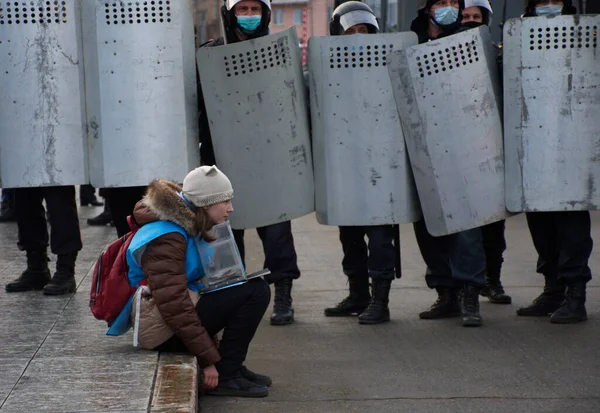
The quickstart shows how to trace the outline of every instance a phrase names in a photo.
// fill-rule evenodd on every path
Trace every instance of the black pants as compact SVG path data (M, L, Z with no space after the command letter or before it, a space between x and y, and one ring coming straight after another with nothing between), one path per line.
M74 185L54 187L19 188L15 190L15 197L18 232L18 246L20 250L46 250L50 239L51 253L58 254L65 254L81 250L82 244L76 202ZM45 210L43 204L45 198L51 231L49 236L47 226Z
M94 200L95 200L95 189L92 185L88 184L86 185L81 185L80 188L80 201L82 204L87 202L88 203Z
M395 276L396 254L396 248L394 245L394 240L396 228L391 225L386 225L382 226L345 226L339 227L340 235L340 239L344 255L342 262L342 267L345 274L354 277L370 277L374 280L393 280ZM367 246L364 236L368 236L369 242Z
M262 243L265 257L264 268L268 268L272 273L266 278L269 283L274 283L285 278L298 279L300 276L300 271L297 264L297 256L295 248L291 225L290 221L280 223L256 229ZM233 230L234 237L242 259L245 263L244 230Z
M576 280L583 280L587 282L591 279L591 272L588 263L593 247L593 241L591 237L591 223L589 211L563 211L561 212L535 212L526 214L528 224L534 245L538 253L537 272L548 276L561 278L567 281Z
M119 237L127 234L130 230L129 226L127 222L127 217L132 214L136 203L142 199L146 191L147 187L143 186L141 187L105 188L104 187L103 194L105 197L106 203L111 213L113 221Z
M222 359L216 366L219 373L219 381L240 377L240 368L245 361L250 343L270 302L270 289L264 280L257 278L242 285L203 295L196 306L196 310L203 326L212 337L223 331L219 347L219 353ZM175 336L155 349L160 351L175 352L188 352L179 338Z
M481 228L486 260L486 272L488 277L499 278L503 262L503 254L506 249L505 230L505 221L504 220L483 226Z
M414 230L421 253L427 266L426 281L429 288L451 287L463 284L470 284L480 286L485 286L485 278L486 260L482 237L480 228L465 231L441 237L433 237L427 230L423 219L414 224Z

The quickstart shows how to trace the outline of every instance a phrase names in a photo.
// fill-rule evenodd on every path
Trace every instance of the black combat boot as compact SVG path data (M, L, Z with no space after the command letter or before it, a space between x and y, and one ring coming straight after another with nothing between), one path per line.
M17 279L6 285L5 289L8 292L20 292L34 290L41 290L51 280L50 272L48 266L48 258L45 250L31 250L27 252L27 269Z
M476 327L482 325L482 318L479 312L479 301L480 287L469 284L463 285L460 295L461 319L461 325L467 327Z
M420 313L419 316L422 319L436 319L452 317L457 317L461 315L461 310L458 298L458 292L455 288L445 287L436 288L438 294L438 298L435 303L431 306L429 310Z
M559 280L554 276L545 275L545 284L543 292L534 300L530 306L519 308L516 313L520 316L524 316L543 317L548 316L556 311L562 304L565 298L565 293L566 285L563 280Z
M388 306L389 300L389 296L392 280L372 280L373 290L373 294L370 303L363 313L360 314L358 318L360 324L378 324L390 321L390 314Z
M586 295L586 281L573 281L568 283L567 288L566 298L560 307L551 315L550 320L552 323L563 324L569 324L578 323L587 320L587 312L585 307Z
M46 295L60 295L74 293L76 289L75 276L75 264L77 256L77 252L70 252L72 253L60 254L58 255L56 267L57 270L51 280L43 289L43 293Z
M371 299L371 296L369 290L369 279L367 274L363 274L359 276L354 275L348 276L349 288L349 296L344 299L334 307L326 308L324 311L325 316L330 317L342 317L362 314L368 306Z
M500 280L500 271L492 273L486 271L486 286L481 289L480 296L487 297L490 302L496 304L511 304L512 300L511 296L507 295L504 290Z
M286 325L294 322L294 310L292 307L292 302L291 291L293 283L293 279L289 278L285 278L275 283L275 289L274 308L273 313L270 319L270 325Z
M108 210L108 206L105 205L103 212L97 216L96 217L90 218L87 221L88 225L93 226L104 226L108 225L112 223L112 216L109 209Z

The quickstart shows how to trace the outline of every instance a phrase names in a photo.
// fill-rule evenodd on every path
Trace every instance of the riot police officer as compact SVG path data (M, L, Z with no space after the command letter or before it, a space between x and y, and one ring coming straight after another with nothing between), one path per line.
M486 274L485 272L486 285L481 291L481 296L487 297L491 303L500 304L511 304L512 298L506 294L500 280L502 264L504 263L503 254L506 249L505 230L505 219L497 222L481 227L486 260ZM465 0L465 9L463 10L461 23L463 29L470 29L485 25L489 27L492 18L493 12L492 8L488 0Z
M44 295L59 295L75 292L76 286L74 275L76 258L82 246L74 186L47 187L17 188L15 192L15 201L18 231L18 248L27 253L27 269L16 279L5 286L6 292L19 292L43 289ZM56 270L52 278L48 266L47 245L50 240L51 252L57 255ZM45 199L48 212L48 218L50 225L50 237L47 230L46 212L43 205Z
M267 282L275 284L274 310L270 320L272 325L285 325L294 322L294 313L291 294L293 280L300 277L290 220L256 229L262 242L265 255L265 266L272 272L267 278ZM211 47L240 42L268 35L271 18L271 6L269 0L227 0L222 9L222 15L225 31L225 37L206 43L203 47ZM199 92L200 122L201 162L205 165L212 165L216 163L210 133L207 115L201 91ZM244 230L234 230L234 235L243 261L245 256L244 235Z
M421 319L435 319L448 317L461 316L462 326L479 326L483 323L479 311L479 292L485 285L485 255L481 230L477 228L441 237L433 237L427 230L424 219L414 224L415 235L427 267L426 280L428 286L437 290L438 298L430 309L419 314ZM456 33L460 26L464 4L456 0L418 0L418 13L410 28L417 33L420 43L438 39Z
M521 316L549 316L552 323L575 323L587 320L587 314L585 306L587 282L591 280L591 272L588 263L593 247L590 216L589 211L561 211L559 212L530 212L526 214L528 224L534 245L538 254L537 272L543 275L545 279L544 291L529 306L518 309L517 314ZM572 0L527 0L524 17L568 15L577 13Z
M391 320L388 306L391 283L395 276L396 254L396 247L394 243L395 233L398 227L391 225L379 226L339 226L339 236L344 254L342 262L343 271L348 278L349 288L349 296L333 307L326 308L324 312L326 316L334 317L358 315L359 324L377 324ZM330 26L330 35L344 35L378 33L379 29L377 19L369 6L357 1L350 1L342 4L334 10ZM373 297L369 291L369 276L372 281ZM369 240L368 247L365 241L365 235Z

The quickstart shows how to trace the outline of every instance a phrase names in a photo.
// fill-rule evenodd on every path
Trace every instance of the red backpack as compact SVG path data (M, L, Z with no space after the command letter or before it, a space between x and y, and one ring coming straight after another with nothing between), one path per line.
M126 259L126 253L133 238L139 227L130 215L127 219L131 231L113 242L108 247L100 256L96 263L93 274L89 305L93 314L97 319L106 321L110 327L127 303L131 296L135 293L136 289L129 284L128 274L129 270Z

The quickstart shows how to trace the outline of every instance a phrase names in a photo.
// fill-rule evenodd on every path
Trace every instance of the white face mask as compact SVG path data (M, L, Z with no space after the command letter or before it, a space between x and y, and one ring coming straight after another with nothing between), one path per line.
M554 17L562 14L562 12L563 6L559 5L545 5L547 6L542 6L536 7L536 15L539 16Z

